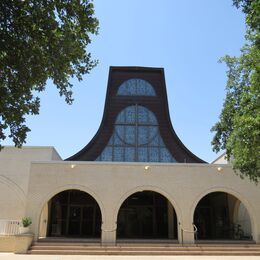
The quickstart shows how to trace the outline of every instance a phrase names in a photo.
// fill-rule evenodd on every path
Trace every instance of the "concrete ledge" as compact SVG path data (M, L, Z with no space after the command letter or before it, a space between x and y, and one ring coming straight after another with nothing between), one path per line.
M0 236L0 252L14 252L15 244L15 236Z
M26 254L28 250L31 245L33 240L34 234L30 233L26 233L28 234L23 234L15 235L15 240L14 253L17 254Z

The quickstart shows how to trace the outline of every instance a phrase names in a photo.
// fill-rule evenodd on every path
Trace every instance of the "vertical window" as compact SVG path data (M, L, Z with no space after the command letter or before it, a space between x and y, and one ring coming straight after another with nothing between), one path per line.
M132 161L141 162L177 162L166 147L160 135L157 119L153 113L145 107L137 105L133 105L125 108L117 116L114 127L114 131L107 145L100 155L97 159L99 161L123 161L134 162Z

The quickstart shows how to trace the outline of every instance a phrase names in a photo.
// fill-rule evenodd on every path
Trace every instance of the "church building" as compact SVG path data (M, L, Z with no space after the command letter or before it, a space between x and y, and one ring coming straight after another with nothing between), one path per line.
M64 161L53 147L25 147L21 149L7 146L0 153L0 236L2 227L14 220L21 220L25 215L32 219L30 231L34 233L34 240L49 239L85 239L91 241L98 241L103 245L114 245L122 241L125 243L154 241L190 244L206 241L249 241L253 243L260 243L260 190L258 186L247 179L242 179L234 173L231 164L226 161L224 154L212 163L208 163L199 158L186 148L175 132L170 119L164 73L163 68L133 67L110 67L104 113L99 129L91 141L87 144L82 143L82 149Z

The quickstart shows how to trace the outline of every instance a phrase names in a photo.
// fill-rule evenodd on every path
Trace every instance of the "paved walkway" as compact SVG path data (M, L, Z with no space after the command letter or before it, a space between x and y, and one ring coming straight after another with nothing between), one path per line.
M9 253L0 253L0 260L56 260L110 260L260 260L260 256L88 256L84 255L80 256L79 255L75 256L71 255L20 255Z

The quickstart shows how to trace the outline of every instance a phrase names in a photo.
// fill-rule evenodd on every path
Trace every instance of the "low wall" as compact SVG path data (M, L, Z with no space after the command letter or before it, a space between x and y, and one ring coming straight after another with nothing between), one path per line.
M0 236L0 252L12 252L18 254L26 254L33 240L34 235L30 233L28 234L22 234L10 236Z
M14 252L15 246L15 236L0 236L0 252Z

